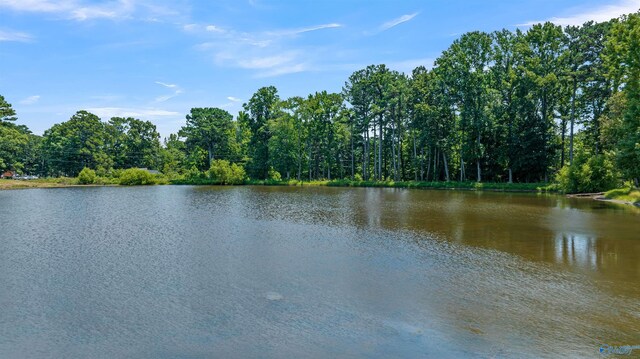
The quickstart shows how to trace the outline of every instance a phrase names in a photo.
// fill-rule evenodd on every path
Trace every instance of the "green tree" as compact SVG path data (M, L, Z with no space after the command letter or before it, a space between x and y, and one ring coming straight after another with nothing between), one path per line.
M303 128L303 125L300 117L298 111L302 98L296 97L283 102L280 116L269 121L268 124L271 135L268 142L268 146L271 164L278 172L286 174L286 178L289 180L292 174L297 173L298 180L300 180L302 167L304 145L305 139L303 138L306 133Z
M149 168L158 168L159 166L160 137L155 125L150 122L132 118L113 117L108 121L107 132L111 132L109 147L109 151L114 163L114 167L119 168L146 167Z
M248 164L249 173L253 177L263 179L267 178L270 161L269 142L271 135L268 124L270 120L279 117L279 111L280 99L278 95L277 90L274 86L260 88L243 107L247 114L245 121L251 133L251 138L249 148L249 154L250 160Z
M0 94L0 125L9 123L13 123L17 118L16 117L16 113L11 104L6 101L4 97Z
M180 130L179 135L185 138L187 147L192 149L198 147L207 152L207 160L206 165L201 163L198 167L205 169L209 167L212 160L218 156L225 157L229 155L230 151L230 142L233 131L232 115L226 111L218 108L192 108L190 112L186 117L187 121L186 125Z
M617 54L608 59L611 72L616 78L613 83L620 83L626 99L626 107L621 124L623 136L619 140L617 146L618 151L617 162L625 177L634 180L637 187L640 176L640 46L640 13L632 14L613 26L612 32L607 44L610 54Z
M99 167L111 169L113 162L111 158L107 153L105 139L107 137L106 126L97 116L86 111L79 111L67 121L53 126L45 131L43 143L43 154L48 166L48 172L55 175L60 174L75 177L85 167L95 169Z

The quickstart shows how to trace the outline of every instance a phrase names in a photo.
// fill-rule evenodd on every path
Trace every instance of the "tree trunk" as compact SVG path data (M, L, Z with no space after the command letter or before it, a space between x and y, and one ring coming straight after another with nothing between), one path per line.
M377 148L378 144L376 138L377 140L377 127L374 122L373 134L374 132L373 143L373 152L374 156L373 171L373 176L374 180L378 180L378 169L377 165L379 158L378 160L377 153Z
M577 87L577 80L575 76L574 75L573 82L573 90L571 103L570 126L570 148L569 153L570 167L573 163L573 148L574 136L575 104L576 95Z
M421 164L421 180L424 181L425 177L428 182L429 178L430 171L431 165L431 149L429 149L429 153L427 161L427 168L426 177L424 175L424 147L422 147L421 150L422 155Z
M353 129L351 128L350 142L351 150L351 180L354 180L354 175L355 175L354 171L355 169L354 148L353 133Z
M394 174L393 173L394 181L397 181L397 162L396 158L395 133L395 126L393 126L392 131L392 139L391 137L392 143L391 142L392 150L392 163Z
M436 147L434 150L434 181L439 181L438 163L439 157L438 149Z
M368 140L369 142L368 135L368 131L364 133L363 154L363 170L362 168L363 175L363 179L366 180L368 179L368 173L367 169L368 167Z
M416 146L415 133L412 133L413 145L414 164L414 180L417 181L418 179L417 157L417 150Z
M509 166L508 172L509 176L509 182L510 184L513 183L512 176L512 170Z
M443 163L445 171L445 178L446 182L449 182L450 180L449 176L448 165L446 155L444 151L442 151Z
M424 146L421 146L421 150L420 167L420 177L421 181L424 181L425 180L424 161ZM426 178L428 179L429 170L430 166L430 156L427 161L427 174Z
M382 114L380 114L379 121L379 138L378 155L379 159L378 164L379 168L378 169L378 174L380 181L382 178L382 165L381 161L382 157L382 142L383 138L382 125Z
M463 151L462 144L460 147L460 160L461 164L460 169L460 181L463 182L465 177L465 171L464 164Z
M482 156L480 152L481 152L480 147L480 130L478 130L477 143L478 154L477 155L477 182L481 182L481 173L480 160Z

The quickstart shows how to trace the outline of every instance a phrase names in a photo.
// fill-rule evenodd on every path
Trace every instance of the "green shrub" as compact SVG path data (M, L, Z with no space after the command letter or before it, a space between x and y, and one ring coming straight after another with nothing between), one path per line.
M230 165L229 161L223 160L213 160L210 168L207 172L208 177L216 183L221 184L241 184L245 181L246 174L243 166L234 163Z
M89 168L86 167L82 169L77 178L79 184L83 184L84 185L89 184L93 184L96 182L97 176L95 171Z
M156 183L154 176L146 170L135 168L132 168L125 170L121 173L119 183L122 185L152 185Z
M613 199L620 197L629 195L631 193L632 189L631 187L627 187L627 188L614 189L606 192L605 195L606 198Z
M613 161L608 158L604 155L595 155L586 159L577 157L572 166L565 166L557 173L556 180L561 191L568 193L584 193L599 192L614 188L618 185L618 174L615 169Z
M268 180L279 181L281 181L281 174L272 167L270 167L268 171Z

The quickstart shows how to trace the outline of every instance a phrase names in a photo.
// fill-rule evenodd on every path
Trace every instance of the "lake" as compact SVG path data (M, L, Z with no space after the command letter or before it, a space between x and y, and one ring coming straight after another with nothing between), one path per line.
M157 186L151 187L99 187L0 191L0 357L5 358L407 358L600 357L600 345L640 345L640 211L634 207L549 195L370 188Z

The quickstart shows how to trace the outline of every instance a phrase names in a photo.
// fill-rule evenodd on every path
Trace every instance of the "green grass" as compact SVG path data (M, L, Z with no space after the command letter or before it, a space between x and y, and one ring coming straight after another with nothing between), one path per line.
M327 186L352 187L378 187L401 188L420 188L443 189L485 190L496 191L514 191L535 192L544 190L549 191L547 184L541 183L495 183L489 182L485 183L471 182L434 182L412 181L362 181L340 180L328 181Z
M625 188L615 189L605 192L605 197L609 199L624 201L636 204L640 204L640 190L632 187Z
M243 185L268 186L306 186L353 187L413 188L432 189L450 189L486 191L521 192L558 192L557 185L545 183L499 183L489 182L485 183L469 182L437 182L415 181L356 181L343 179L339 180L327 180L299 181L294 179L288 180L256 180L250 179L244 181ZM29 181L14 181L13 186L8 186L9 182L5 181L8 187L18 188L23 187L38 187L71 186L78 185L77 178L59 177L61 178L45 178ZM161 175L155 177L157 184L191 185L220 185L219 181L203 177L170 179ZM620 189L606 192L616 196L625 196L625 197L615 198L632 202L640 200L640 194L639 190ZM93 185L119 185L118 178L98 177Z
M528 192L557 192L556 188L544 183L488 183L466 182L431 182L409 181L364 181L340 180L330 180L299 181L294 179L290 180L255 180L251 179L244 182L245 185L259 185L278 186L318 186L341 187L374 187L397 188L421 188L444 189L480 190L499 191ZM194 178L190 179L173 180L170 184L209 185L219 185L216 181L204 178Z

